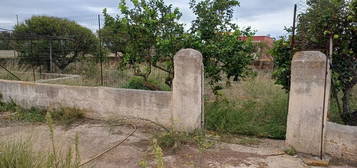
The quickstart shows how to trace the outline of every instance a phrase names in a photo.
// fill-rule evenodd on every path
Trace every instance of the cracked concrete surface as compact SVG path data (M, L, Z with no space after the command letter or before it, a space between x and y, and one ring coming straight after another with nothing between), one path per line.
M310 166L305 165L299 157L282 154L282 150L284 147L284 141L274 140L261 140L260 145L248 146L219 142L209 149L201 150L191 145L184 145L175 152L164 152L164 167L172 168L201 167L208 168L305 168ZM108 126L108 124L101 122L86 122L81 124L67 128L60 126L56 126L55 133L55 142L57 147L64 151L70 146L74 144L76 134L80 137L79 148L82 161L86 160L95 155L102 152L119 141L125 138L134 129L127 125L117 126ZM147 160L148 167L155 167L155 162L154 157L150 156L152 149L151 141L153 133L159 130L148 127L143 125L138 127L138 130L122 144L89 164L99 168L134 168L139 167L139 161ZM45 125L23 124L7 124L0 126L0 141L6 141L22 138L30 138L33 144L35 149L43 151L50 149L49 128ZM329 167L348 168L354 166L341 165Z

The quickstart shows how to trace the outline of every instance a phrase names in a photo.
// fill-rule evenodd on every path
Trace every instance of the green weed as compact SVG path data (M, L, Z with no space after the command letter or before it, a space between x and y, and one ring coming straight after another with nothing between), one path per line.
M202 132L198 131L197 131L193 133L187 133L174 131L170 130L172 131L157 134L153 137L156 139L157 143L162 149L167 150L171 150L175 152L178 149L183 145L187 144L196 145L198 148L203 150L211 147L215 144L213 142L208 140Z
M164 165L163 152L161 148L158 144L157 140L155 139L153 139L153 153L155 158L156 166L158 168L164 168Z
M76 134L75 143L75 147L73 151L70 146L66 153L63 153L59 150L55 148L53 120L52 119L50 113L47 113L46 119L50 130L50 136L52 145L52 149L47 152L41 152L33 150L32 144L30 139L22 140L18 140L6 142L0 142L0 167L3 168L80 168L80 157L78 148L79 140L78 136Z
M7 103L0 101L0 112L15 112L17 110L17 106L15 102L13 100L9 100L11 101Z
M10 118L8 119L12 120L30 122L40 122L44 123L46 120L46 114L50 112L52 116L55 122L55 123L69 125L78 120L84 118L84 111L76 108L65 107L55 108L50 110L46 109L43 109L32 107L28 109L22 107L18 105L13 101L11 100L10 102L6 102L0 101L0 112L8 112L12 114Z
M296 155L297 153L298 152L294 149L296 148L290 147L286 149L285 148L284 152L289 155L292 156Z
M0 143L0 167L3 168L40 168L45 167L46 163L45 162L45 158L39 153L34 152L32 148L31 147L30 141L11 141L13 142Z
M16 113L12 119L15 120L29 122L44 122L46 121L45 116L47 112L46 110L33 107L29 108L31 109L27 109L19 107L18 106L18 110L16 110Z
M139 161L138 166L141 168L147 168L148 167L148 163L147 160L143 159L144 160Z
M85 112L83 110L76 108L65 107L61 107L52 110L48 112L50 112L53 119L58 123L68 125L72 124L74 122L84 118L84 116Z
M208 130L216 131L221 133L238 134L261 137L266 137L270 138L283 139L285 138L288 102L287 99L287 94L280 87L275 85L273 80L263 77L259 77L255 79L251 79L235 85L223 91L223 99L211 102L207 101L205 104L205 125Z

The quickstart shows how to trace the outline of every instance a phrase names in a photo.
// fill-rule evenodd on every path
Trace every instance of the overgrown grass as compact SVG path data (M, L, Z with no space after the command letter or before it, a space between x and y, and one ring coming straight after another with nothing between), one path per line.
M55 154L52 152L41 152L35 151L32 147L31 140L16 140L9 142L0 142L0 167L3 168L62 168L79 168L79 156L80 155L76 156L77 151L70 149L68 149L67 153L62 153L60 152Z
M75 146L73 151L71 147L68 148L67 153L64 153L59 150L55 148L54 135L54 131L53 122L50 114L47 112L46 119L47 123L50 129L50 137L52 145L52 149L47 152L41 151L35 151L32 146L31 139L21 140L14 140L6 142L0 142L0 167L3 168L80 168L80 157L78 148L79 140L78 136L75 137Z
M44 162L45 158L39 153L34 152L29 141L14 141L16 142L12 142L0 143L0 167L3 168L38 168L45 167L46 164Z
M233 83L232 86L220 92L223 96L217 100L212 99L205 102L205 124L207 129L219 132L219 133L238 134L261 137L284 139L285 137L287 120L288 106L288 94L279 86L274 84L274 80L267 74L260 73L256 78L248 79L239 83ZM335 99L331 97L328 117L330 121L343 124L339 112ZM357 85L353 90L350 105L351 103L351 109L357 110ZM340 106L342 104L340 92Z
M205 124L207 129L222 133L247 135L280 139L285 139L287 112L288 103L287 98L288 98L287 93L278 86L274 84L274 81L267 76L258 76L257 78L248 80L233 84L230 88L223 90L223 98L213 102L207 101L205 104Z
M10 102L6 102L0 101L0 113L8 113L8 115L7 119L12 120L30 122L38 122L42 123L46 122L46 115L47 113L51 113L52 117L56 123L60 124L69 125L76 121L84 118L84 111L76 108L64 107L57 108L51 109L42 109L33 107L28 109L29 108L24 108L18 105L13 101L11 100Z

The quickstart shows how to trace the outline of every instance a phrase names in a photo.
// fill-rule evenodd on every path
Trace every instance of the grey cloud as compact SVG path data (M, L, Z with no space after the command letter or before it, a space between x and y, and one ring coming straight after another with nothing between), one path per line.
M289 8L293 9L293 4L294 4L293 0L240 0L240 6L238 9L238 15L239 17L248 18L253 17L257 15L264 15L270 13L275 12Z
M7 28L11 28L16 22L16 15L19 15L20 22L34 15L48 15L52 16L65 17L69 19L74 20L93 29L97 24L96 19L96 15L101 13L103 8L110 8L117 12L119 12L117 8L119 0L1 0L0 13L0 27ZM245 20L249 25L249 21L254 22L260 22L256 19L261 19L268 14L292 8L294 0L240 0L240 6L235 11L235 20ZM195 17L189 7L189 0L164 0L168 3L180 9L183 14L181 21L186 24L190 24ZM275 34L279 35L283 33L282 31L284 24L279 27L272 27L268 29L260 30L258 34ZM259 30L259 27L256 28Z

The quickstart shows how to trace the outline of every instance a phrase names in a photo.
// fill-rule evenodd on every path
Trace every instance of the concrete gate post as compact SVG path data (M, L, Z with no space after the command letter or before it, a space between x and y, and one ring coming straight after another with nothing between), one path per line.
M330 74L329 65L327 62L327 57L322 53L318 51L302 51L295 54L292 61L291 70L291 83L288 115L287 124L286 143L294 148L299 152L322 156L324 152L324 144L325 130L328 108L330 85Z
M172 120L174 128L179 131L187 131L189 132L201 128L201 123L203 119L203 102L202 98L203 92L203 71L202 54L196 50L190 49L182 49L175 55L174 60L174 69L173 92L173 99L172 103L173 109Z

